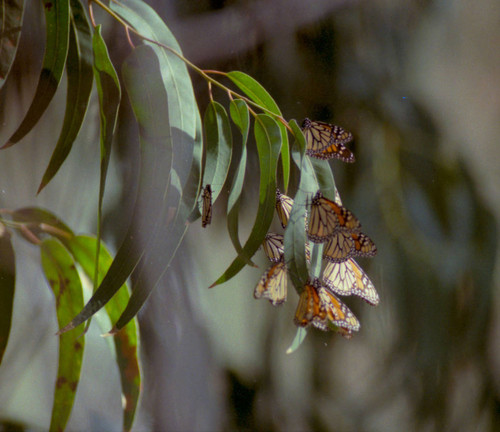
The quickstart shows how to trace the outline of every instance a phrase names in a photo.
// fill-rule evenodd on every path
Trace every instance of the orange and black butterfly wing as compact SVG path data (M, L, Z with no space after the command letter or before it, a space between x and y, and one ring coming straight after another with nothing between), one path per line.
M256 286L254 292L254 296L256 299L263 298L267 299L275 306L279 305L286 301L287 295L287 270L284 262L280 261L266 270Z
M353 153L342 143L333 142L329 147L318 153L311 154L311 156L321 159L325 160L335 158L347 163L351 163L355 162L355 157Z
M376 290L374 285L366 274L362 269L353 259L349 259L347 262L355 276L355 284L352 289L352 294L360 297L364 300L371 305L376 306L379 302L379 296Z
M276 209L278 217L283 228L286 228L293 205L294 202L293 199L283 194L277 189L276 192Z
M337 217L338 224L336 225L340 228L349 231L356 231L361 229L361 223L352 212L343 206L339 205L333 201L327 199L323 197L322 200L323 205L331 210Z
M304 287L304 289L300 296L298 305L296 311L294 321L297 326L303 327L307 327L313 323L313 321L321 321L325 318L320 316L320 302L318 293L315 287L309 282Z
M353 256L357 256L370 257L377 255L377 248L373 241L364 233L351 233L350 236L352 240L353 244Z
M297 325L303 327L313 326L324 331L331 330L333 325L339 328L342 335L346 337L350 337L353 331L358 331L360 327L359 321L344 303L322 286L318 278L306 284L300 297L294 320Z
M329 205L326 200L319 191L312 199L311 208L308 220L307 232L309 239L315 243L322 243L327 241L334 233L338 226L338 219L337 215Z
M304 133L306 141L306 154L321 159L327 159L336 158L346 162L355 162L354 154L344 145L353 140L352 134L341 127L318 121L312 121L306 117L302 124L302 129Z
M323 270L322 279L325 286L333 292L339 295L346 296L352 295L354 290L356 289L356 274L350 264L350 260L340 262L328 262Z
M346 260L353 255L354 251L354 242L350 234L342 230L337 230L333 235L327 242L324 248L323 253L323 258L331 262L341 262Z
M265 253L269 260L276 263L283 259L284 251L284 236L280 234L274 233L267 233L263 243L263 248Z
M326 123L318 121L313 121L307 118L302 122L302 130L304 134L306 142L306 154L310 156L322 151L328 147L331 143L332 135L332 126Z
M327 321L347 331L347 332L358 331L360 327L359 321L346 305L332 293L324 287L322 286L318 289L318 293L322 307L325 309Z

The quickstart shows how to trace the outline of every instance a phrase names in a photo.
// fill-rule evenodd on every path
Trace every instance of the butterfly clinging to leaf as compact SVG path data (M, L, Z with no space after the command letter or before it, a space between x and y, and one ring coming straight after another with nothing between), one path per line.
M202 197L202 227L205 227L211 223L212 213L212 192L210 184L207 184L203 190Z
M315 278L314 280L310 281L305 285L297 307L294 320L297 325L301 327L307 327L311 325L324 331L330 330L332 325L339 327L342 335L349 337L353 331L358 331L360 327L359 321L346 305L339 300L335 295L326 289L319 279Z
M348 232L339 229L335 231L326 243L323 252L323 258L331 262L341 262L346 260L351 257L356 256L370 257L375 255L377 253L377 249L374 243L366 234L358 232Z
M293 205L294 200L288 196L283 194L277 188L276 193L276 209L278 217L283 228L286 228Z
M254 296L256 299L263 298L267 299L275 306L279 305L286 301L287 295L287 269L285 264L283 261L279 261L265 271L254 290Z
M368 303L374 306L379 303L379 296L373 284L367 275L353 259L349 258L347 261L335 263L331 262L327 263L323 271L322 278L324 284L330 291L343 296L355 295L360 297Z
M306 142L306 155L322 159L328 159L335 158L351 163L355 161L354 154L344 145L352 141L353 137L351 133L338 126L318 121L313 121L307 118L302 122L302 130L305 136Z
M333 236L336 230L340 229L349 232L359 230L361 227L359 220L346 208L324 197L319 190L312 200L310 213L308 223L307 233L310 240L316 243L323 243Z

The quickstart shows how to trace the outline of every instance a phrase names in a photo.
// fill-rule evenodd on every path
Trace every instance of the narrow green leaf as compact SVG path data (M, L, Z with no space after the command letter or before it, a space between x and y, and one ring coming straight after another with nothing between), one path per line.
M336 186L331 167L327 160L322 160L315 158L309 158L317 181L318 189L320 189L323 195L327 198L331 200L335 200L336 192Z
M306 162L307 160L305 153L306 146L305 139L295 120L291 120L289 123L295 134L296 139L292 151L292 156L300 171L300 181L298 190L294 198L294 205L291 212L287 228L284 237L285 261L287 264L288 274L298 293L300 294L309 276L305 252L306 235L305 230L306 216L307 194L308 191L306 187L311 175L307 170L308 166Z
M113 338L117 359L117 365L119 369L122 391L125 400L124 407L124 417L123 430L131 430L139 398L141 381L138 358L138 348L136 320L132 320ZM68 244L69 249L75 259L92 281L94 276L97 239L93 237L80 235L73 238ZM126 306L129 299L129 289L125 283L107 304L105 308L112 322L116 321ZM112 262L112 257L105 245L101 242L99 258L98 275L98 283L102 281Z
M26 207L24 208L18 209L12 212L11 215L12 220L22 223L32 232L37 235L43 232L45 233L49 233L61 239L72 237L73 233L71 229L50 211L36 207ZM22 235L24 231L20 231Z
M260 170L259 205L256 218L249 237L243 247L243 250L247 256L253 256L262 243L272 221L274 214L276 187L276 170L279 153L281 145L281 136L279 127L276 121L270 116L263 114L256 115L254 131L259 158ZM245 260L238 256L220 278L211 285L211 287L227 281L239 272L245 266Z
M141 160L139 186L131 224L111 266L99 287L80 313L64 328L60 332L68 331L88 319L111 299L120 288L139 262L150 242L157 234L168 215L169 210L165 196L170 176L165 174L172 171L172 138L170 132L167 95L163 83L156 54L149 46L143 45L136 48L123 63L123 79L134 113L139 125L141 148Z
M239 99L231 101L230 107L230 114L233 121L239 129L242 135L242 149L239 163L233 179L233 183L231 189L228 200L227 219L227 227L230 238L239 256L245 260L247 265L255 266L250 257L244 255L243 249L239 240L239 203L243 187L244 181L247 158L247 149L246 145L248 139L250 123L250 119L248 107L244 101Z
M283 117L277 104L265 88L252 77L240 71L232 71L226 75L232 80L234 84L240 88L251 100L265 108L280 117ZM287 130L284 124L278 122L280 130L282 143L281 152L281 156L283 172L283 190L286 192L288 188L290 173L290 151Z
M93 72L95 77L100 109L100 158L101 156L97 224L97 236L98 240L96 253L99 255L102 223L102 206L105 189L107 173L111 154L112 142L115 130L121 98L121 90L119 80L109 55L106 44L101 34L101 27L97 25L92 39L93 57ZM93 284L97 284L96 280Z
M135 281L130 301L113 328L110 333L114 334L122 328L136 315L151 293L156 287L164 273L168 270L171 261L175 255L180 244L187 229L187 225L184 218L180 217L180 213L177 213L177 217L172 220L167 219L167 227L159 231L152 241L148 249L142 258L140 263L134 271L134 277ZM176 189L180 192L180 179L175 175L175 171L172 171L171 182L173 186L172 191Z
M187 181L190 172L197 127L200 118L190 76L185 63L178 57L167 50L151 42L144 41L144 43L152 47L158 56L163 83L168 96L168 108L173 146L173 165L176 169L183 187L188 186ZM141 34L164 45L169 47L182 54L179 44L169 29L158 15L151 7L141 0L122 0L110 2L110 8L116 12Z
M44 174L37 193L45 187L55 175L68 155L83 123L91 95L93 79L92 62L92 40L90 26L82 6L79 0L71 0L71 18L69 47L66 65L67 77L67 89L66 110L62 130L48 166Z
M168 217L166 227L160 231L154 238L139 264L134 271L134 288L129 303L116 323L110 333L114 334L120 331L137 313L166 272L182 241L188 227L186 223L187 219L193 213L201 183L201 164L203 145L203 139L201 129L201 120L198 116L199 122L194 147L192 167L189 178L193 180L191 185L188 180L184 189L183 199L179 203L180 207L174 219ZM176 174L176 170L172 170L170 183L172 187L169 191L167 199L172 195L171 191L177 190L180 196L181 180Z
M199 209L197 205L197 201L202 185L202 161L204 148L204 144L201 120L201 116L198 116L198 121L194 143L192 163L188 179L184 188L181 206L178 216L185 220L191 222L195 220L199 217Z
M11 235L4 225L0 222L0 366L7 346L11 327L12 316L15 286L15 277L16 273L15 262L15 256L11 241Z
M229 120L225 109L222 105L215 101L211 101L208 106L204 118L204 127L206 139L206 156L203 180L202 185L210 184L212 189L212 203L214 203L220 193L225 182L231 161L232 151L232 138Z
M57 315L59 326L67 321L83 307L83 295L81 282L72 257L63 245L57 239L47 239L41 243L41 262L47 280L54 294ZM64 430L72 409L79 381L84 349L85 341L80 332L76 331L59 336L59 352L58 369L50 429L52 431Z
M94 58L93 63L100 108L100 138L101 156L100 179L99 202L99 215L101 212L106 178L111 152L111 146L116 124L121 97L121 91L118 77L109 56L106 44L101 34L101 26L97 26L95 30L92 42Z
M2 11L0 23L0 89L2 88L7 78L15 58L21 33L24 10L24 0L10 0L2 2Z
M190 77L185 64L178 56L152 42L143 41L154 49L158 57L163 81L168 97L168 107L173 146L173 163L183 189L182 201L175 217L186 221L186 214L193 212L193 217L189 220L194 220L199 211L196 205L201 185L201 161L203 149L203 144L201 130L201 121ZM174 36L162 20L153 9L142 1L134 0L113 1L109 6L141 34L164 45L174 49L178 53L183 54Z
M296 335L290 347L286 350L286 354L290 354L297 350L302 343L305 339L307 335L307 329L303 327L298 327Z
M67 55L69 42L69 0L43 0L46 24L46 45L42 69L36 91L32 102L24 119L16 131L2 148L10 147L22 139L36 124L45 111L56 91L63 73Z

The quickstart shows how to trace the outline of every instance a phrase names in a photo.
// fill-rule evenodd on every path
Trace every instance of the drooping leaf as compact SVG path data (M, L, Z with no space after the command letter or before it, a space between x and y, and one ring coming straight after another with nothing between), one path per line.
M164 86L168 96L168 108L173 146L173 165L181 182L183 188L188 185L187 180L190 173L194 142L200 117L190 77L186 65L180 58L164 48L145 40L145 44L150 46L157 54ZM124 19L142 35L147 37L173 49L178 53L182 54L179 44L172 33L155 11L145 2L138 0L121 0L111 2L110 7Z
M178 247L186 230L186 219L196 202L200 185L201 160L202 150L201 123L189 75L183 61L164 48L145 40L157 54L164 86L168 95L168 117L173 145L173 162L169 177L170 185L166 194L163 209L165 223L168 229L159 229L134 272L137 276L133 292L127 307L111 332L116 331L125 325L137 312L143 304L160 278L166 270ZM142 34L182 53L173 35L153 9L143 2L135 0L126 0L112 3L110 7Z
M203 124L206 140L205 152L206 151L203 173L202 188L210 184L212 193L212 204L214 204L222 189L226 179L229 170L232 154L232 135L229 120L225 108L217 102L211 101L206 109ZM193 222L200 217L202 204L199 199L197 209L190 215L189 222Z
M119 369L123 396L125 400L124 407L123 429L126 431L131 429L135 415L140 391L141 381L138 358L136 320L131 320L113 339L117 359L117 365ZM90 279L94 281L95 260L97 249L97 238L79 235L70 240L68 247L74 258ZM112 322L116 321L126 306L129 299L129 290L125 283L107 304L105 308ZM112 262L112 257L105 245L101 242L98 271L98 284L103 279Z
M93 57L93 72L95 77L100 109L100 175L97 224L97 236L98 240L96 253L99 255L102 223L102 206L105 189L107 173L111 154L111 147L116 125L121 98L121 90L119 80L117 74L109 56L106 44L101 34L101 27L97 25L92 39ZM94 280L94 284L97 285L97 280Z
M307 335L307 329L303 327L298 327L295 338L294 339L290 347L286 350L286 354L290 354L296 351L305 339Z
M155 237L168 216L168 209L165 193L168 187L172 163L172 139L170 131L167 96L160 73L158 59L154 51L149 46L143 45L136 48L123 63L123 79L136 118L139 125L141 148L141 160L139 186L131 224L111 266L99 287L84 308L61 332L68 331L89 318L110 300L112 296L117 292L137 265L153 237ZM147 75L148 79L143 79Z
M15 58L21 33L24 10L24 0L10 0L2 2L2 13L0 23L0 89L2 88L7 78Z
M331 200L335 200L336 192L336 186L331 167L327 160L322 160L315 158L309 158L316 180L318 188L322 193L325 197Z
M41 245L41 257L42 267L48 282L54 294L57 317L60 326L67 321L83 307L83 295L81 282L72 257L65 247L56 239L51 238L43 241ZM84 338L81 334L82 329L61 335L59 339L59 351L58 368L50 429L51 431L64 430L72 409L79 381L85 342Z
M294 198L294 204L290 215L288 225L284 237L285 261L287 264L288 274L299 294L300 294L309 276L305 252L306 235L305 230L307 196L311 175L307 170L307 158L305 155L306 143L303 135L294 119L289 122L289 123L295 135L295 142L292 148L292 156L300 170L300 181L298 190Z
M167 214L166 227L162 228L153 239L148 248L134 272L134 288L129 302L110 333L114 334L126 325L138 312L157 285L163 275L167 270L180 244L187 229L187 225L185 220L174 216L176 211L175 207L167 206ZM171 187L168 194L170 201L179 200L181 188L180 179L176 176L176 172L172 169L171 182Z
M99 98L100 112L100 140L101 156L100 177L99 200L99 219L100 219L107 172L108 167L111 154L111 146L116 124L121 97L121 91L118 77L110 58L108 52L105 42L101 34L101 27L97 26L95 30L92 42L94 58L93 61L96 84Z
M203 144L201 129L201 120L198 116L199 124L194 145L192 168L189 178L193 180L192 184L188 181L184 190L183 200L179 203L180 208L174 219L168 217L166 227L156 235L134 272L135 277L134 288L129 303L109 334L115 334L133 318L156 287L164 274L169 268L171 262L187 230L186 222L192 213L193 207L196 203L197 194L191 192L199 190L201 182L201 163ZM172 170L170 185L176 190L180 191L181 180L175 175L176 171ZM185 189L190 189L187 194Z
M12 211L11 216L12 220L21 223L33 233L38 236L42 233L48 233L58 238L62 241L71 237L74 235L71 229L50 211L36 207L26 207ZM22 235L26 235L23 229L19 230Z
M15 256L11 241L11 235L4 225L0 222L0 366L7 346L11 327L15 286L16 267L15 266Z
M263 86L250 76L240 71L233 71L226 74L233 82L236 85L253 101L280 117L282 117L281 111L275 101ZM282 143L281 152L281 156L283 172L283 190L286 192L288 188L290 173L290 153L288 137L286 126L280 122L277 123L280 129Z
M190 216L194 210L198 211L197 200L201 189L202 179L202 161L204 148L204 144L201 120L201 117L198 115L197 125L195 137L193 144L193 153L191 169L189 171L189 175L184 188L180 210L177 217L183 220L191 220Z
M92 62L91 29L80 0L71 0L71 15L69 47L66 65L67 77L67 89L66 110L62 130L48 166L44 174L37 193L45 187L55 175L68 155L83 123L91 95L93 79Z
M69 39L69 0L43 0L46 24L46 45L42 69L36 91L32 102L23 120L16 131L2 148L10 147L22 139L33 128L45 111L53 97L58 87L64 68L68 51Z
M265 114L260 114L256 116L254 129L255 138L259 157L260 171L259 204L256 218L249 237L243 247L246 256L252 256L260 246L268 230L273 218L274 212L276 188L276 170L279 153L281 145L281 136L279 127L276 121L271 117ZM239 272L245 266L245 260L238 256L223 274L210 287L227 281Z
M250 257L245 256L243 249L239 240L238 230L239 224L239 202L243 188L245 173L247 158L247 148L246 146L248 138L250 125L250 119L248 107L244 101L238 99L231 101L230 107L230 114L233 121L236 124L242 135L242 149L239 163L234 176L232 185L228 200L227 219L227 226L229 235L235 249L238 253L240 257L244 259L248 265L255 266Z

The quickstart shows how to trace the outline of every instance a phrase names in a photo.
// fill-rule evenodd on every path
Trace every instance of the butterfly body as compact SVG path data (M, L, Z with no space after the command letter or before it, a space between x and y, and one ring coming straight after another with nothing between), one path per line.
M204 228L211 223L212 215L212 192L210 184L207 184L203 190L202 197L202 227Z

